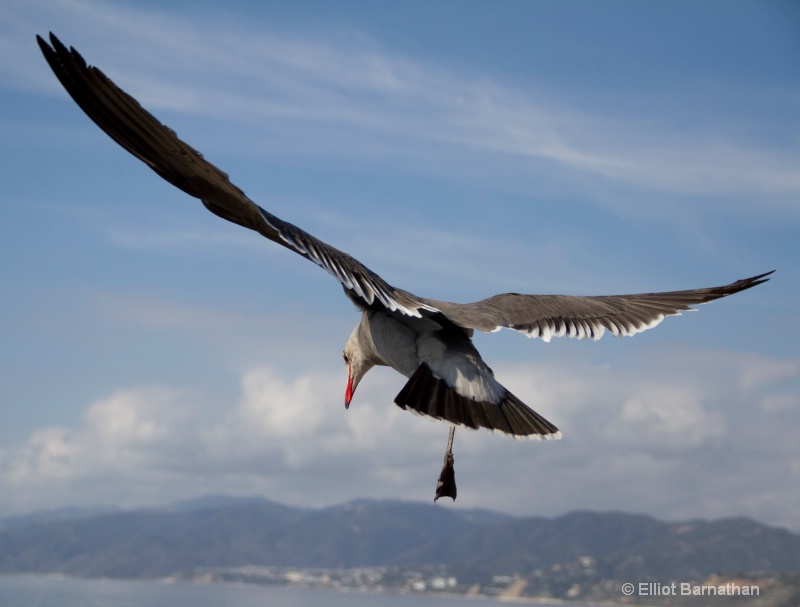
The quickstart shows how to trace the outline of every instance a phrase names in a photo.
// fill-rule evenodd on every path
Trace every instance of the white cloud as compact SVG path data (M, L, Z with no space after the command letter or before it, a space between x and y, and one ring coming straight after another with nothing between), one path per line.
M124 389L89 405L78 428L45 428L34 433L23 447L0 457L0 501L4 510L102 501L103 496L116 496L116 503L137 504L148 498L164 501L206 492L263 493L270 498L309 505L338 502L366 495L430 500L446 442L447 426L404 413L391 402L403 379L386 369L367 375L349 412L342 404L343 374L324 371L288 377L267 366L248 370L241 379L241 394L227 403L209 403L190 391L161 387ZM459 506L484 506L513 512L554 514L576 508L617 509L648 512L666 518L744 514L799 528L794 504L800 481L800 450L790 430L799 411L788 407L752 409L761 392L737 390L737 382L747 373L752 357L732 355L712 373L683 360L642 373L588 365L497 366L498 377L565 432L562 441L514 441L492 433L461 430L456 434L455 450L460 491ZM769 394L777 384L767 381L759 385ZM772 360L776 369L787 361Z
M800 410L800 398L797 394L789 393L781 393L783 394L768 395L763 397L760 402L760 407L767 411L795 411Z
M612 440L638 444L642 448L679 450L703 445L714 439L723 437L726 431L724 417L720 414L710 413L704 410L704 396L696 386L679 386L655 384L641 387L623 402L619 418L607 427L606 436Z
M492 436L462 433L457 441L457 462L463 498L502 510L525 504L537 514L553 514L572 508L614 509L646 512L670 519L747 515L798 529L800 522L789 506L800 498L798 467L800 451L792 432L799 411L786 408L765 412L758 408L759 394L782 389L781 381L761 385L759 390L746 392L739 389L739 381L754 360L780 369L786 361L724 352L666 352L634 369L624 370L562 361L525 369L519 365L494 369L502 380L563 430L564 438L559 442L530 445L513 443L491 444Z
M763 385L793 378L800 375L800 360L787 360L777 361L767 358L759 358L753 357L740 377L739 384L742 390L751 391Z

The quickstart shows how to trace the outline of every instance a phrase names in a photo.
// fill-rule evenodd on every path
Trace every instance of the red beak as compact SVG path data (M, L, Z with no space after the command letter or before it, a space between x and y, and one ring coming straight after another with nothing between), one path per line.
M346 409L348 409L354 393L353 386L353 382L352 371L351 366L348 366L348 378L345 397L345 405Z

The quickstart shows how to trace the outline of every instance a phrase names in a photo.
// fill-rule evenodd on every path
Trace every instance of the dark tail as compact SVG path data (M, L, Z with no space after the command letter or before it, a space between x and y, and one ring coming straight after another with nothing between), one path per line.
M561 436L558 428L531 409L507 390L502 401L498 403L479 401L460 395L443 380L435 376L424 362L418 368L397 396L394 402L403 409L410 409L424 415L474 429L485 428L517 437L536 437L555 438Z

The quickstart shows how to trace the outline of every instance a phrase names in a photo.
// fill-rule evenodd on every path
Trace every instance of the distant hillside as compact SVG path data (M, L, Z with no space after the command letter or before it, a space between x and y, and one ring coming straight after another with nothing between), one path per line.
M56 516L19 517L0 523L0 573L58 573L90 577L191 577L198 571L229 570L246 566L343 569L361 567L403 568L439 566L460 580L479 584L502 578L549 579L541 584L553 597L575 585L576 577L596 584L603 580L703 580L713 575L768 574L800 571L800 536L744 518L667 524L646 516L617 513L576 512L555 518L516 518L492 512L453 510L422 503L360 500L340 506L318 509L295 508L260 499L207 498L160 510L95 512L65 511Z
M750 572L771 573L800 571L800 537L785 530L766 526L746 518L733 518L715 521L695 521L679 523L665 523L646 516L618 513L574 512L554 519L522 518L476 529L435 546L426 545L405 557L420 562L440 562L486 569L494 573L514 573L522 575L534 570L548 568L555 564L575 562L583 556L592 557L595 568L602 578L627 580L658 579L701 579L713 574Z

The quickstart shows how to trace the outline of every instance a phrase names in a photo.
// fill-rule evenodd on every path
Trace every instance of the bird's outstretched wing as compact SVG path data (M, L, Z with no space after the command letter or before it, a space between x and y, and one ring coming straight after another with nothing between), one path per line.
M590 337L597 339L607 330L616 335L631 335L656 325L667 315L678 314L694 305L729 295L764 282L769 273L738 281L726 286L675 292L631 295L582 297L577 296L501 294L470 304L443 302L419 297L390 285L356 259L259 207L228 179L228 175L209 162L116 85L97 68L89 65L74 48L67 49L51 32L51 46L38 35L37 40L48 63L64 87L85 113L118 144L141 160L168 182L201 201L210 211L227 220L250 229L314 262L336 278L351 298L362 306L377 306L412 317L442 314L461 328L488 331L510 328L547 341L554 336Z
M67 48L51 32L49 44L37 35L37 41L48 63L66 90L86 114L117 143L142 161L165 180L192 196L200 199L209 210L226 220L256 231L271 240L294 251L325 269L341 283L350 297L363 306L379 305L390 311L396 311L408 316L419 317L423 311L437 313L435 309L414 295L393 287L357 260L297 227L271 214L253 202L237 187L230 182L227 174L206 160L200 153L180 139L175 132L159 121L97 68L89 65L74 48Z
M517 330L531 337L540 337L545 341L562 336L598 339L607 331L615 335L632 335L658 325L667 315L677 315L684 311L693 310L692 305L701 304L745 290L767 281L772 271L752 277L740 280L724 286L658 293L602 296L532 295L510 293L497 295L475 303L461 304L431 300L425 300L429 305L438 309L456 324L466 328L490 332L505 328Z

